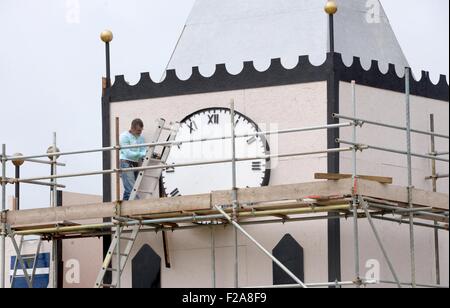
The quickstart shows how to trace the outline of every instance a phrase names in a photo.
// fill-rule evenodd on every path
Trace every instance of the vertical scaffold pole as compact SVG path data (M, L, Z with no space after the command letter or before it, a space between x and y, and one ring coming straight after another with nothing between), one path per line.
M437 286L441 284L440 273L440 262L439 239L439 228L434 228L435 260L436 282ZM437 177L436 160L431 160L432 172L432 186L433 192L437 192ZM431 155L436 155L436 150L435 139L434 135L431 135ZM434 114L430 114L430 132L435 133L435 123ZM435 223L436 227L438 224L436 221Z
M213 225L211 225L211 267L212 275L211 280L212 278L212 288L216 288L216 264L215 239L215 229Z
M58 244L57 240L53 239L52 242L52 261L53 265L52 278L52 286L54 289L58 288ZM53 177L52 182L52 191L51 204L52 208L57 208L57 179ZM57 156L51 156L51 161L52 175L57 176ZM53 148L51 152L58 152L57 147L57 140L56 131L53 134Z
M406 110L406 130L407 152L407 158L408 180L408 202L410 210L414 209L412 192L413 188L412 177L412 170L411 129L411 121L410 98L410 81L411 73L410 68L405 68L405 88ZM410 248L411 270L411 275L412 287L416 289L416 272L415 249L414 224L414 214L412 210L409 215L410 231Z
M235 117L235 104L234 99L230 102L231 120L231 130L232 162L232 197L233 219L236 223L238 219L237 214L238 209L237 194L237 181L236 158L236 148ZM234 266L234 287L237 288L239 287L239 267L238 244L238 230L234 227L234 261L235 259Z
M119 224L116 231L117 238L116 253L116 262L117 270L116 272L117 276L117 288L120 289L121 287L121 245L120 241L121 235L121 225ZM120 168L120 136L119 134L120 124L118 116L115 119L115 136L116 154L115 161L116 169L119 170ZM121 216L120 191L120 172L116 172L115 175L116 182L115 180L116 200L116 215Z
M360 269L359 238L358 215L357 180L357 149L354 145L352 153L352 164L353 162L352 171L352 178L353 188L352 195L353 215L354 229L353 227L354 235L354 251L355 273L355 277L358 287L360 286L359 282L361 281L360 273ZM352 96L353 114L354 119L357 117L356 94L356 82L352 81L351 85L352 89ZM353 126L352 141L355 145L357 141L357 123L355 122Z
M6 262L6 247L5 243L6 239L6 225L4 221L1 222L0 235L0 288L3 289L5 288L6 276L5 270ZM1 184L2 190L1 203L2 203L1 211L2 217L5 210L6 212L6 181L5 183L6 177L6 146L4 143L2 146L2 154L1 158L2 170Z

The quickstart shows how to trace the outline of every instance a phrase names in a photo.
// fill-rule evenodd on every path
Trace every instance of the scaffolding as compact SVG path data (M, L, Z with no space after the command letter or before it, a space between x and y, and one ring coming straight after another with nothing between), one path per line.
M2 194L0 253L0 287L5 288L5 240L7 236L15 243L15 236L37 235L46 240L55 240L107 236L115 233L116 228L130 233L136 225L143 232L185 230L195 228L211 228L212 286L216 286L214 225L202 224L198 222L213 221L232 225L234 229L234 286L238 289L238 273L237 236L240 232L251 241L294 281L295 285L265 286L257 288L281 287L292 288L357 286L361 287L377 283L393 284L400 288L404 286L419 287L442 287L440 282L439 247L439 230L448 230L448 194L437 193L436 182L442 178L447 178L449 174L438 174L436 168L436 161L448 163L448 151L437 151L435 144L435 138L449 139L450 136L434 132L434 117L430 118L430 132L412 129L410 123L409 69L405 70L406 89L405 98L406 127L382 123L359 118L356 111L356 83L352 82L352 92L353 116L334 114L334 119L347 121L341 123L273 131L265 131L248 134L236 134L234 120L234 101L230 102L232 134L223 137L149 143L135 146L116 146L67 152L60 152L56 146L56 135L52 150L44 154L28 156L7 156L6 145L2 146L2 174L1 178ZM248 225L310 221L343 218L353 218L354 265L354 280L307 284L302 281L269 252L242 227ZM56 190L63 186L57 183L58 179L110 174L115 174L117 178L123 172L216 164L232 163L232 190L194 196L128 201L119 200L120 182L116 180L116 201L75 207L56 208ZM156 165L123 169L117 164L115 169L68 174L56 174L56 166L61 165L57 160L63 156L110 151L117 153L122 149L141 147L163 147L212 140L230 140L232 147L231 159L201 161L171 165L163 163ZM352 175L326 175L325 178L333 181L305 183L257 188L238 189L236 183L236 163L242 161L330 154L352 152ZM341 147L309 152L276 154L252 157L237 157L235 149L236 138L243 138L339 129L344 127L353 128L351 140L335 140ZM370 150L393 153L407 156L408 187L388 185L381 177L358 175L357 153ZM409 224L411 276L411 282L401 281L377 229L375 220ZM389 267L393 281L379 281L363 279L360 272L359 219L367 219L381 251ZM6 184L28 183L51 186L53 194L52 208L10 212L6 211ZM419 284L416 277L415 226L435 229L436 265L436 285ZM373 125L406 132L407 150L402 150L358 143L356 131L366 125ZM52 167L52 175L29 178L6 177L7 161L27 161L42 162L37 159L49 157ZM432 173L427 179L433 182L433 192L415 189L412 183L412 156L432 161ZM412 153L411 134L427 135L432 139L430 153ZM96 224L67 224L68 220L111 218L111 222ZM53 286L56 287L57 266L53 266ZM22 262L20 252L16 250L18 261ZM53 263L57 253L53 244ZM386 213L393 214L395 218L384 217ZM334 212L335 216L321 215ZM117 282L120 287L120 274Z

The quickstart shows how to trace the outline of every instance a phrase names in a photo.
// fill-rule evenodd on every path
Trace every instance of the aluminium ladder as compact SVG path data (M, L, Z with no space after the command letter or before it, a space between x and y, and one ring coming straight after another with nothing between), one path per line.
M10 236L16 253L16 258L14 263L13 272L11 279L11 288L14 288L14 285L18 277L18 273L23 272L23 277L27 284L28 288L33 288L34 280L36 272L38 258L41 249L42 241L41 237L37 238L27 239L22 235L20 238L19 244L18 246L14 236ZM36 247L34 254L22 254L23 245L27 242L37 242ZM31 269L31 276L27 271Z
M141 225L138 220L121 217L114 218L119 222L110 246L95 283L95 288L120 288L120 279L128 260L139 233ZM129 200L155 198L159 197L158 186L163 169L150 169L139 172ZM150 167L165 164L170 153L171 144L166 144L163 149L160 155L155 152L156 146L149 146L147 153L143 161L142 167ZM159 141L164 130L169 131L168 142L174 141L180 127L180 123L171 123L169 128L164 127L166 120L160 119L153 138L149 143L155 143ZM127 236L121 235L126 228L120 224L125 222L132 223L131 232ZM104 282L107 273L115 274L110 284ZM126 242L122 251L121 242Z

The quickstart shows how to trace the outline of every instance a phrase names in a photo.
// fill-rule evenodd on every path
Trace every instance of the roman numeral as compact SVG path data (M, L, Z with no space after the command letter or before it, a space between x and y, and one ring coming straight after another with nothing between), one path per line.
M261 171L262 169L262 163L259 161L254 161L256 162L252 162L252 170L255 171Z
M219 115L217 114L210 114L212 115L208 115L208 125L211 124L219 124Z
M181 195L178 188L177 188L170 193L171 197L181 196Z
M191 122L188 124L186 125L188 126L190 130L190 134L191 134L198 129L198 127L196 123L195 122Z

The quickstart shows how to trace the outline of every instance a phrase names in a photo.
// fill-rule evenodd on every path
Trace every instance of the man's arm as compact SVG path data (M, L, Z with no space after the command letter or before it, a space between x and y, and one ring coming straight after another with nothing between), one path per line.
M144 159L147 153L147 149L149 148L145 147L141 147L137 149L139 150L139 159ZM139 141L140 144L144 144L145 142L145 140L142 136Z
M140 153L139 148L128 148L126 149L121 149L121 152L123 156L126 160L137 161L140 159ZM131 144L130 140L127 135L122 135L120 138L120 145L123 146L127 146L131 145Z

